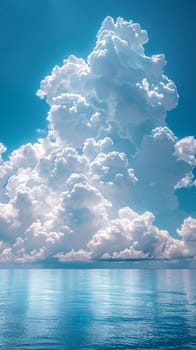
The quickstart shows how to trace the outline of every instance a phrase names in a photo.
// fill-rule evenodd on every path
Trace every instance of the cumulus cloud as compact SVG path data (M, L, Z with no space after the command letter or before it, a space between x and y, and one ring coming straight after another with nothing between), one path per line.
M180 210L176 189L189 187L195 185L193 172L196 147L195 140L192 136L179 140L166 125L166 113L177 105L178 96L175 84L164 74L165 59L163 54L146 56L143 45L148 41L148 34L136 23L119 18L115 21L108 16L103 22L97 36L96 44L86 61L73 55L64 60L61 67L55 66L50 75L42 80L37 95L46 100L50 109L47 117L48 129L34 144L28 143L11 152L7 160L3 162L2 155L7 148L0 142L0 261L24 263L53 258L60 262L101 260L106 259L145 259L195 257L195 238L196 230L194 218L186 218L184 213ZM171 221L177 230L175 239L171 226ZM178 223L177 216L181 221L181 229L177 229ZM161 222L162 229L157 225Z
M196 140L193 136L189 136L178 141L175 146L175 153L178 158L178 159L183 160L189 163L190 165L195 166L196 164Z
M188 136L176 142L175 147L175 154L177 158L177 159L182 160L189 164L190 168L190 171L186 173L186 174L181 180L177 182L176 187L176 189L191 187L195 187L196 185L196 180L194 174L194 169L196 165L196 141L194 137L192 136Z
M140 215L134 212L129 208L122 208L119 212L119 216L117 219L111 220L110 225L103 230L98 231L93 237L88 246L92 252L93 256L102 258L103 257L125 257L129 258L142 257L149 257L154 258L163 256L163 252L166 244L169 239L169 236L167 231L160 230L152 224L154 220L153 214L149 212L145 212L144 214Z
M195 258L196 256L196 219L191 217L187 217L184 221L180 229L177 229L177 233L181 238L181 240L173 240L172 244L169 247L167 254L170 258L181 257Z

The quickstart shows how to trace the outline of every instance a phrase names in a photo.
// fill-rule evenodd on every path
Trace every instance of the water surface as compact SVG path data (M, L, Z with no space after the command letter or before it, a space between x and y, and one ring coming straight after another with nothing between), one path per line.
M196 270L137 270L119 269L67 270L51 269L15 270L0 270L0 349L5 350L19 349L40 350L70 350L74 349L103 350L114 349L118 350L133 349L177 349L196 350Z

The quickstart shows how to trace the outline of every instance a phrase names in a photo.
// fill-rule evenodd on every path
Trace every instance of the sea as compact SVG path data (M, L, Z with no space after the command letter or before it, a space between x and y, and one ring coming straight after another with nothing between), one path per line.
M124 350L129 349L192 350L196 350L196 270L187 270L119 269L0 269L0 349L5 350L81 350Z

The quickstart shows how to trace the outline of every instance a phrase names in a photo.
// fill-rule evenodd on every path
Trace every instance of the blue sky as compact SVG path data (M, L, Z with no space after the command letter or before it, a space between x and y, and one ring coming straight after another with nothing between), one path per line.
M55 0L13 1L9 0L0 2L0 83L1 95L0 114L1 118L0 145L0 262L19 262L32 263L40 260L66 262L104 260L196 258L196 221L195 170L196 136L194 90L195 36L194 26L196 14L196 2L160 1L72 1Z

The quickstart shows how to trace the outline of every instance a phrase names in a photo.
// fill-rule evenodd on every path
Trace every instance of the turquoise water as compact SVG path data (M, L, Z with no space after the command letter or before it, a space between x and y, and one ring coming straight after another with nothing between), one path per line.
M0 270L0 349L5 350L19 349L46 350L76 349L105 350L114 349L118 350L125 349L196 349L196 270L115 270L111 269L75 270L36 269L34 270Z

